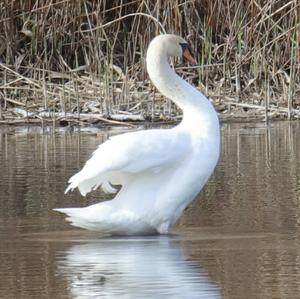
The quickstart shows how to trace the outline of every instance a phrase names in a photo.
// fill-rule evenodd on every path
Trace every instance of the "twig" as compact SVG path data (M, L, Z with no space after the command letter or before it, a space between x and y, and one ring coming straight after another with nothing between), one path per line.
M163 33L166 33L166 31L164 27L156 18L151 15L145 13L139 12L135 12L137 13L133 13L125 15L114 20L106 23L100 26L95 27L95 28L84 30L79 31L82 32L89 32L94 31L100 29L102 29L111 25L114 23L129 17L137 16L139 15L144 16L151 19L160 26L161 29Z
M12 73L18 77L23 79L29 83L33 85L34 85L40 89L41 89L41 86L32 80L14 71L8 67L4 64L0 62L0 67L1 67L7 70Z

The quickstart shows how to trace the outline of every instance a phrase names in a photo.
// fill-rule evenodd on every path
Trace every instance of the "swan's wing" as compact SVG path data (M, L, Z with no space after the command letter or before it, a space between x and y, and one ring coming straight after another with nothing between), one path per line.
M65 192L78 187L83 196L87 193L101 185L102 189L106 192L113 193L117 191L110 185L110 181L116 184L123 184L127 174L132 174L147 171L157 172L183 159L190 149L190 139L189 134L172 129L166 130L151 130L128 133L112 137L108 140L99 146L90 159L86 163L82 170L69 179L70 184Z

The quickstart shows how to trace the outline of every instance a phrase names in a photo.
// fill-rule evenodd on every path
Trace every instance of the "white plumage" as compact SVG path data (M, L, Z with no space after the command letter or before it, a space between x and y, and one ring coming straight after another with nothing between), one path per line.
M100 187L107 193L114 193L118 191L111 185L123 185L113 200L103 202L83 208L72 208L54 209L68 215L68 219L72 225L87 229L99 231L103 233L120 235L162 233L167 233L169 228L177 219L185 208L194 198L209 178L217 162L219 155L219 123L216 112L210 102L200 92L178 76L168 64L168 57L173 56L184 56L193 59L183 51L187 51L185 40L175 35L160 35L150 43L147 54L147 67L149 75L153 83L161 93L175 102L183 111L183 120L179 125L171 129L155 129L128 133L112 137L99 146L80 172L71 177L67 191L78 188L82 195Z

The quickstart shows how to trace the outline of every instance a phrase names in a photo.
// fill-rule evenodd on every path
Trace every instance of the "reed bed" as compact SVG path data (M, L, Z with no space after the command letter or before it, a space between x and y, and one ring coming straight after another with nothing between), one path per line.
M143 120L178 120L182 112L167 99L163 99L155 90L149 81L145 67L145 56L148 44L153 37L162 32L175 33L185 37L193 48L199 63L197 67L177 66L176 70L210 97L221 115L225 117L286 118L299 117L300 99L299 65L300 27L299 19L300 5L299 0L219 0L215 1L203 0L149 0L115 1L27 0L11 1L5 0L0 3L0 122L5 123L48 120L52 121L103 122L117 122Z

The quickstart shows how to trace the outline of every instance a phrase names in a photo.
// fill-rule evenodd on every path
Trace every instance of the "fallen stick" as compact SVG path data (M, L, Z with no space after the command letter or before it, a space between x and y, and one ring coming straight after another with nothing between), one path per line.
M23 106L23 107L27 105L26 104L19 101L15 100L5 97L4 96L4 100L8 102L12 103L16 105Z
M41 89L41 86L33 80L26 77L16 72L4 64L0 62L0 67L5 69L17 76L19 78L23 79L28 82L28 83L33 85L40 89Z
M22 124L27 123L25 124L32 123L40 123L43 121L40 119L30 119L25 118L21 119L12 119L0 120L0 124ZM52 120L44 120L47 121L52 122Z
M261 110L265 110L266 109L265 105L259 105L251 104L236 102L232 102L224 101L224 103L225 105L236 106L245 108ZM279 112L284 113L288 113L288 108L282 107L268 107L268 111ZM296 115L300 115L300 110L294 109L292 109L292 113ZM212 98L216 98L218 96L209 96ZM229 98L227 97L226 97L227 99Z
M120 125L125 126L123 125L130 127L134 127L132 128L136 127L135 125L125 122L115 120L111 120L100 116L93 118L104 122L107 123L115 125ZM83 121L86 119L80 119ZM89 117L88 119L90 119Z
M111 114L107 116L105 115L94 113L84 113L76 114L78 113L52 112L43 111L41 112L32 112L19 108L13 108L12 111L17 114L19 114L24 117L31 118L37 117L42 118L59 118L78 119L78 114L81 120L82 119L96 119L117 124L125 124L121 122L130 121L145 121L145 119L143 115L139 114L140 115L130 114Z
M225 102L225 104L234 106L238 106L240 107L252 109L265 110L266 108L265 106L250 104L241 103L231 102ZM273 111L286 112L287 114L288 110L289 109L282 107L268 107L268 110Z

